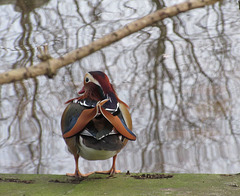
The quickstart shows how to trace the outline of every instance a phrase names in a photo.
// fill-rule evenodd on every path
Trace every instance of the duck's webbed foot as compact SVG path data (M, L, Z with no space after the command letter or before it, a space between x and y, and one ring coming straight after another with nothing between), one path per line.
M108 175L112 176L117 173L121 173L121 171L120 170L116 170L115 165L115 163L117 155L116 155L114 156L113 157L113 163L111 169L107 171L97 171L94 173L101 174L110 174Z
M97 171L94 173L101 174L110 174L108 175L113 176L114 174L121 173L121 171L119 170L117 170L114 168L115 169L111 168L110 170L104 171Z
M87 177L95 172L90 172L86 174L82 174L77 168L75 171L75 173L67 173L66 175L71 177L82 178Z

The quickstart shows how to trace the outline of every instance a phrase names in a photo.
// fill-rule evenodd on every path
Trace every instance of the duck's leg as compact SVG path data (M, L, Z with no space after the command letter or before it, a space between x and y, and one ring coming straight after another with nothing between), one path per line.
M75 163L75 173L68 173L65 175L75 177L81 177L79 178L83 177L87 177L95 172L90 172L86 174L83 174L79 171L78 164L79 155L74 155Z
M103 174L109 174L111 176L117 173L121 173L121 171L120 170L116 170L115 165L116 160L117 156L116 154L114 157L113 155L113 163L111 169L106 171L97 171L94 173Z

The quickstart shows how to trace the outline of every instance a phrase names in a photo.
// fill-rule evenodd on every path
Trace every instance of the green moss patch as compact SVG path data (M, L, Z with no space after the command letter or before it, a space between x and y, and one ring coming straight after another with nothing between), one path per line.
M240 189L240 175L228 175L206 174L146 174L132 174L129 173L125 174L118 174L112 177L106 175L94 174L86 178L77 178L60 175L36 175L14 174L0 174L0 195L12 195L10 196L18 195L51 195L90 195L135 195L205 195L239 195Z

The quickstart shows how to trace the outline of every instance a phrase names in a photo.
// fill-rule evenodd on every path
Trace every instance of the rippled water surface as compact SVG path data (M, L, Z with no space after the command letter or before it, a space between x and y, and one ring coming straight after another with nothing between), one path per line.
M159 22L127 37L77 62L59 70L56 76L52 79L43 76L14 83L0 86L0 173L23 173L62 174L74 171L74 160L72 155L68 152L60 132L60 118L65 107L64 102L71 98L76 97L78 92L81 88L84 75L87 71L96 70L102 70L107 74L114 85L119 97L129 105L133 120L134 131L137 135L137 141L129 143L120 153L117 160L117 168L123 171L138 172L178 172L201 173L240 173L240 98L240 11L236 2L226 0L212 6L193 10ZM114 1L106 0L96 1L78 0L40 0L8 0L0 1L0 72L22 67L35 65L40 62L37 58L37 46L48 44L50 53L53 57L58 57L72 50L87 44L123 26L156 10L183 1L118 0ZM87 161L81 158L79 165L82 172L109 169L112 160L100 161Z

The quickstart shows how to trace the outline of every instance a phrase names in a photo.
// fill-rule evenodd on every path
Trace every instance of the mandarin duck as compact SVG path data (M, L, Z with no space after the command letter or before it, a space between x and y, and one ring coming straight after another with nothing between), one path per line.
M80 97L75 98L67 101L68 105L62 115L61 126L63 137L67 145L69 151L73 154L75 161L75 172L72 174L67 173L67 176L84 177L96 172L85 174L80 173L78 166L78 162L79 156L88 160L104 160L113 157L113 161L111 169L107 171L97 172L95 173L106 173L112 175L121 171L115 169L115 163L117 155L123 147L127 144L128 140L136 140L136 136L132 131L132 122L128 107L124 102L119 99L115 91L106 74L100 71L93 71L86 73L84 79L84 87L79 91Z

